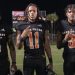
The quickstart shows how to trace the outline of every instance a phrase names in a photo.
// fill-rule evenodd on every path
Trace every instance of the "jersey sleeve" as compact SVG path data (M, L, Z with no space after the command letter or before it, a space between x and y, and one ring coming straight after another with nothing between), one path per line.
M13 33L13 31L12 27L6 27L5 30L6 30L6 34L9 35Z
M16 28L16 30L20 30L22 28L20 28L22 24L21 23L17 23Z
M63 31L63 27L61 21L59 21L55 23L55 32L57 33L58 32L62 32Z
M51 28L52 30L51 25L50 21L46 21L46 29L50 31L48 32L51 33Z
M23 31L26 27L27 23L26 25L26 22L21 23L23 22L17 24L19 25L16 26L16 30Z
M43 21L43 27L45 31L48 30L50 31L50 26L48 22L47 21Z

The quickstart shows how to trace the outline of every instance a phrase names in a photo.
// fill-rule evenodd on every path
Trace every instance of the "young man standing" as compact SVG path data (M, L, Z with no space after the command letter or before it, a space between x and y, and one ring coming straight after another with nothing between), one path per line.
M22 46L22 42L24 46L24 58L23 69L24 75L34 75L34 70L36 70L36 74L39 75L46 75L45 71L46 65L46 63L45 50L49 59L49 63L51 63L47 66L52 69L53 67L52 57L50 45L49 34L48 30L48 26L43 20L39 20L39 11L38 7L34 4L32 4L32 3L28 5L25 12L26 16L26 21L18 26L17 29L17 39L16 44L18 48L21 48Z
M67 19L66 20L62 20L58 25L57 30L57 45L58 49L63 48L64 48L63 56L64 62L63 67L64 75L74 75L75 73L75 4L71 4L67 6L65 10L66 15Z
M12 38L12 32L11 28L10 28L4 24L2 20L2 16L1 15L0 24L0 75L9 75L10 73L10 61L8 55L8 51L7 44L9 47L10 52L9 50L11 58L12 62L12 66L16 71L16 54L15 49Z

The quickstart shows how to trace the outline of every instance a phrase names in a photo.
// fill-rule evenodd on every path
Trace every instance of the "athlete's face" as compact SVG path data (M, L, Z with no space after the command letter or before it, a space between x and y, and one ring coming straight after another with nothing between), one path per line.
M37 8L34 6L30 6L28 10L28 19L34 21L37 17Z
M75 21L75 9L73 10L74 9L70 10L72 9L68 9L66 13L66 15L69 21Z

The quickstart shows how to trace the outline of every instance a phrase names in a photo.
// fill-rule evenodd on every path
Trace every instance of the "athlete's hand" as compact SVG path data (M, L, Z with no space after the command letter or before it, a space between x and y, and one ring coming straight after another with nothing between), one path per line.
M22 38L27 37L30 31L30 26L29 26L25 29L24 29L21 35Z
M12 64L11 66L11 70L13 68L15 72L17 69L17 68L16 64Z
M71 34L69 32L67 35L66 33L64 40L68 40L67 41L71 39Z
M14 75L17 70L17 68L16 64L12 64L10 70L10 75Z
M70 38L71 36L71 38L75 38L75 34L71 34Z
M54 70L53 69L53 63L52 65L51 63L47 65L48 69Z

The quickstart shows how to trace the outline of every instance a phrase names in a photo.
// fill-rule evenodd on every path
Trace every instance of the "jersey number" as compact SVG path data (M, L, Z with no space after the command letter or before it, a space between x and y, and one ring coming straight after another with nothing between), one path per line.
M34 33L35 39L35 46L33 43L33 36L31 31L29 34L29 43L30 49L39 48L39 33L37 32Z

